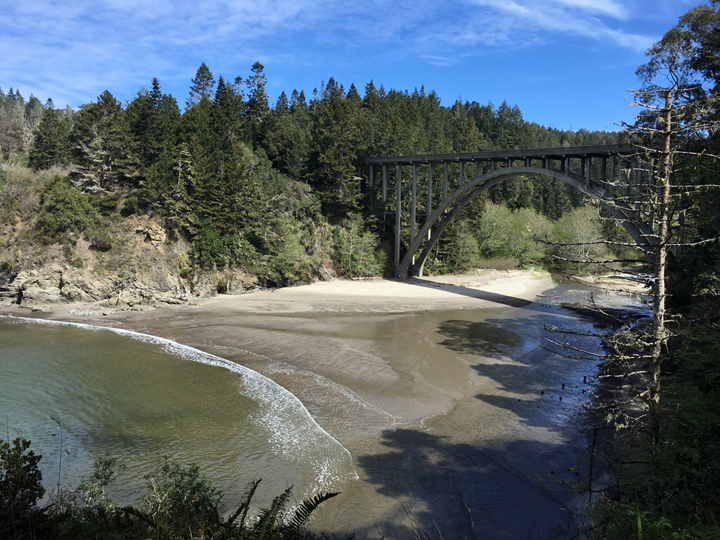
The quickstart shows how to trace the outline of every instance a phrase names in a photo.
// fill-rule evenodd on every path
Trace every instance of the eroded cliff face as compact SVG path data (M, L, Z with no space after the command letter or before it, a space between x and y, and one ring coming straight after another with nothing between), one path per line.
M188 247L182 240L170 241L161 225L146 216L132 216L115 236L109 249L93 246L84 236L80 236L74 248L70 249L58 243L41 248L27 239L24 222L19 221L5 227L2 235L6 248L0 261L0 306L15 304L35 310L45 310L62 303L85 303L89 305L77 308L94 311L142 310L168 304L187 303L194 299L213 296L219 293L240 294L259 286L257 278L239 269L222 271L191 269Z

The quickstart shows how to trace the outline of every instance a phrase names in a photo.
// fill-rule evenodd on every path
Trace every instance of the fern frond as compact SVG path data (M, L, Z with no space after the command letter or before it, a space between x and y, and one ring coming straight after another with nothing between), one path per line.
M227 524L232 526L237 521L240 528L244 527L251 501L257 489L261 479L250 482L250 483L243 499L236 511L229 516L226 522Z
M310 498L302 501L291 519L285 527L285 531L291 535L297 535L310 516L323 502L336 496L340 493L337 492L330 492L326 493L320 493Z
M155 531L154 540L171 540L171 537L164 525L164 524L157 520L149 513L129 506L121 509L124 514L131 516L137 519L140 523L144 524L151 529Z
M292 485L281 494L274 498L269 508L261 510L257 521L253 529L254 532L260 533L261 537L274 530L280 528L283 512L289 499Z

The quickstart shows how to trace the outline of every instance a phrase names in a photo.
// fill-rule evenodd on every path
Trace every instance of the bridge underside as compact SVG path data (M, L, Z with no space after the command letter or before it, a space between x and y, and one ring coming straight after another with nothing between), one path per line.
M404 279L410 275L421 276L424 265L433 247L453 218L475 197L488 188L504 180L517 176L542 175L565 182L597 201L621 224L640 247L651 248L654 238L652 225L641 220L641 207L647 196L648 178L638 160L639 150L633 147L605 146L538 150L373 158L358 160L359 173L364 173L371 209L380 213L387 223L394 223L394 261L397 277Z

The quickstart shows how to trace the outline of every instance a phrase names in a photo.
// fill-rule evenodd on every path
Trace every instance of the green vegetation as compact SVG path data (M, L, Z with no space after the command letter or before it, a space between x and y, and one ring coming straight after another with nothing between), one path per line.
M720 439L720 286L720 226L718 178L718 95L720 76L717 34L720 23L720 2L714 0L690 10L648 52L648 62L637 70L643 87L634 94L642 110L634 126L627 126L631 136L646 147L647 157L643 167L651 180L638 210L654 224L655 247L650 254L653 271L653 319L609 336L605 341L609 354L604 374L615 382L615 400L604 399L600 404L609 426L618 429L605 450L610 450L616 482L600 493L601 500L590 509L594 522L590 533L594 538L707 539L720 537L720 470L717 456ZM680 256L680 268L673 268L672 252ZM629 391L631 400L619 399Z
M31 538L36 523L40 522L43 515L43 510L37 506L45 491L41 482L42 476L38 466L41 456L37 456L29 448L30 443L22 439L16 439L11 443L0 440L0 538Z
M124 106L107 90L77 111L55 109L50 99L43 106L34 96L26 101L17 90L0 91L1 166L0 201L3 222L12 222L14 214L31 223L28 239L48 247L57 242L72 247L81 235L92 241L93 250L113 253L112 223L133 216L149 216L160 222L172 240L182 240L189 248L192 267L204 270L242 268L270 286L312 281L329 272L353 278L388 273L387 225L380 219L373 219L361 198L353 160L368 155L412 154L616 143L617 133L561 131L526 122L517 106L458 102L443 107L435 92L386 90L369 82L362 97L354 84L347 89L332 78L308 101L303 91L283 92L273 107L268 102L263 66L256 62L247 78L216 79L204 63L193 79L184 111L175 97L163 93L157 78ZM433 272L462 271L496 260L506 264L548 264L553 259L533 238L551 230L546 220L556 220L588 202L579 192L549 178L513 178L490 189L485 197L472 203L439 242ZM514 223L510 239L489 238L478 229L480 219L495 221L499 212ZM24 185L14 182L14 168L33 178ZM528 219L538 226L529 233L523 221Z
M124 538L155 540L213 539L232 540L309 540L327 537L309 532L303 528L313 512L325 501L338 493L321 493L294 504L294 510L289 509L292 486L277 496L267 508L252 509L252 499L260 484L259 479L250 483L238 508L226 514L222 503L223 493L214 488L212 482L200 473L196 465L183 466L166 458L160 460L155 471L146 477L147 490L140 507L121 507L107 496L106 489L123 470L116 457L107 456L96 459L92 472L75 488L62 488L51 497L48 505L38 506L45 492L41 484L42 476L37 466L41 458L29 450L30 442L17 438L11 445L0 439L0 537L15 540L35 539L52 540L107 540Z

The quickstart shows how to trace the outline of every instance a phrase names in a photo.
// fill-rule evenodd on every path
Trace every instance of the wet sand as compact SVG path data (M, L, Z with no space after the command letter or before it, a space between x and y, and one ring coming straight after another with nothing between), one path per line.
M33 313L14 307L2 309L1 313L116 326L168 338L244 364L278 382L299 397L319 424L354 454L359 481L341 487L343 494L323 506L312 523L313 529L357 533L359 537L416 538L558 538L574 530L579 501L572 492L572 486L584 473L582 462L586 436L576 421L588 392L582 378L592 373L596 365L556 356L543 349L544 323L567 327L586 325L546 296L555 285L549 275L492 271L479 275L415 279L405 282L380 280L324 282L306 286L201 300L196 306L172 306L144 312L119 312L104 316L77 316L70 313L77 305L61 306L48 313Z

